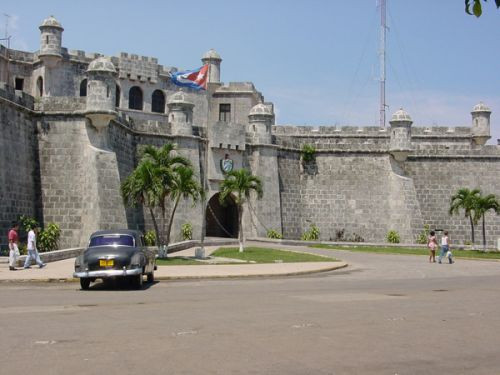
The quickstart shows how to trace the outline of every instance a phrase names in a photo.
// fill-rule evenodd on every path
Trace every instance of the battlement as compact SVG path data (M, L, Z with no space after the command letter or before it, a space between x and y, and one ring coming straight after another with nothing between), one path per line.
M34 109L34 98L30 95L26 93L19 90L14 90L14 88L8 85L4 82L0 82L0 97L10 101L28 109Z
M42 97L38 103L36 103L35 109L39 111L50 112L65 112L84 111L86 108L86 97Z
M272 127L273 134L277 136L306 137L389 137L389 133L390 127L382 128L375 126L364 127L348 126L320 126L316 127L310 126L276 125ZM471 127L462 126L454 127L426 127L414 126L412 129L412 137L419 137L462 138L471 136Z
M134 60L158 64L158 59L155 57L140 56L136 54L131 54L124 52L120 52L119 58Z
M373 126L369 127L341 126L343 127L333 126L319 126L317 127L309 126L277 125L273 125L272 130L273 134L285 136L307 136L311 137L318 136L341 137L355 136L356 137L388 137L389 135L388 128L382 128Z
M219 87L216 91L216 93L220 93L229 92L231 93L236 92L252 93L256 91L254 84L251 82L229 82L227 85L225 84Z

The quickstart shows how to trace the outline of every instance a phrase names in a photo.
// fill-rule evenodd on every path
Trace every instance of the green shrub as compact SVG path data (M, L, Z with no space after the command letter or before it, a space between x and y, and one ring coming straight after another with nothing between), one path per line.
M192 224L188 222L184 224L183 224L181 228L181 233L183 240L191 240L192 238L193 231Z
M19 220L21 228L26 232L29 232L29 230L33 229L39 226L39 223L34 218L22 215L23 216L20 216Z
M60 229L58 225L54 223L49 223L44 230L43 230L38 234L37 245L39 252L45 252L52 251L58 249L58 243L60 236Z
M352 237L350 237L349 241L354 242L364 242L364 238L360 235L356 233L354 233L353 232Z
M390 230L387 234L387 241L390 243L400 243L400 237L397 231L393 230Z
M427 244L430 230L430 228L428 224L426 224L425 223L424 228L421 233L417 236L417 240L416 240L418 244Z
M156 235L155 231L151 230L149 231L147 231L144 237L145 242L147 246L155 246L156 244Z
M27 245L25 244L19 244L18 248L19 250L20 255L27 255L28 251L27 253Z
M313 145L309 144L305 144L302 146L301 153L303 162L310 162L315 160L315 157L316 149Z
M267 229L267 238L274 239L282 239L283 237L280 233L273 229L269 229L268 231Z
M302 236L301 239L306 241L319 240L320 231L318 227L314 224L312 224L309 229L310 230L306 231Z

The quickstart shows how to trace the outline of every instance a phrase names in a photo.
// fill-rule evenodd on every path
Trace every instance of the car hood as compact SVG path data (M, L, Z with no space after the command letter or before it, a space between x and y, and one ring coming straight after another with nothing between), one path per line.
M89 261L101 258L130 258L140 250L134 247L122 246L115 247L113 246L98 246L88 248L84 251L83 256L85 261Z

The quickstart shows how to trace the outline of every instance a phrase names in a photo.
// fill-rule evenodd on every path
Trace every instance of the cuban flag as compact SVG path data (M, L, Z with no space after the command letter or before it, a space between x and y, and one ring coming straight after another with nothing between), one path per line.
M202 89L206 89L208 74L208 64L207 64L195 70L176 72L171 74L171 79L173 83L179 86L188 87L198 90Z

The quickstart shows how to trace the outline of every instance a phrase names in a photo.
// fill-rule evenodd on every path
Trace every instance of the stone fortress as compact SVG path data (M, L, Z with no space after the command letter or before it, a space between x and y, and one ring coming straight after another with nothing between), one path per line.
M169 142L177 144L178 152L190 159L201 182L206 178L208 188L205 218L201 206L186 201L177 211L172 231L173 240L180 240L180 225L191 222L195 239L200 237L204 220L208 236L235 236L237 231L237 211L234 205L220 206L217 195L219 183L224 177L220 164L226 156L233 160L234 168L247 168L263 180L264 198L251 204L244 212L245 237L266 237L266 229L275 229L287 238L298 239L313 223L319 227L321 240L335 240L343 230L345 237L384 242L389 230L396 230L404 243L414 243L425 224L450 231L452 242L463 243L471 238L469 223L463 216L449 217L449 197L460 187L479 188L485 193L500 194L500 146L484 144L490 137L490 111L482 102L473 108L471 125L462 127L412 127L411 117L402 109L393 114L389 127L275 126L273 107L250 82L224 84L220 80L222 59L213 49L205 53L200 61L210 64L208 90L181 89L170 81L170 75L176 68L159 65L157 59L125 53L111 57L62 47L63 27L52 15L40 24L40 50L34 53L0 48L0 244L7 244L6 234L11 222L21 215L33 216L42 223L55 222L62 228L61 248L85 245L90 233L98 229L129 228L148 230L153 228L147 210L124 207L119 191L121 183L137 165L141 147L148 145L160 146ZM500 219L492 213L486 217L489 246L500 234ZM305 143L316 147L315 161L302 162L301 149Z

